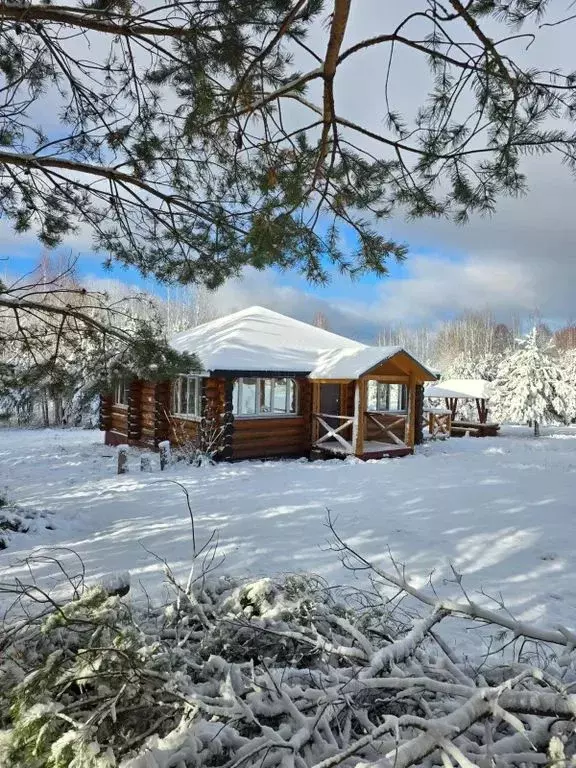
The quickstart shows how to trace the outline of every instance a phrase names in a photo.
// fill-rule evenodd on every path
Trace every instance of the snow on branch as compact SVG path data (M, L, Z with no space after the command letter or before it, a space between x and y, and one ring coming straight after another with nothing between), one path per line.
M438 633L453 608L422 599L428 613L407 623L405 609L371 591L360 606L314 576L294 576L243 581L217 575L201 562L203 550L213 547L212 540L194 551L195 576L182 588L166 566L174 597L168 604L140 609L116 589L86 586L83 578L68 576L69 601L56 600L35 584L1 585L18 609L0 628L0 764L9 768L31 765L86 766L90 768L202 768L407 768L421 764L455 766L565 765L573 752L576 695L572 692L575 675L570 647L560 661L550 652L541 654L538 668L514 656L481 659L478 668L449 648ZM373 572L367 561L338 542L349 563ZM397 586L408 579L398 575L387 581ZM481 612L476 619L485 625L488 620ZM475 618L477 612L456 611Z
M335 529L330 518L328 524L333 536L333 548L340 556L345 568L356 571L369 571L388 585L392 585L424 604L431 607L436 611L442 611L446 615L464 616L509 630L517 637L523 637L542 642L566 646L571 649L576 646L576 633L565 627L559 626L555 629L543 628L516 620L508 615L488 609L466 597L466 602L440 599L436 595L432 596L412 585L404 570L397 567L395 573L387 571L372 563L341 539ZM457 581L460 575L456 574Z

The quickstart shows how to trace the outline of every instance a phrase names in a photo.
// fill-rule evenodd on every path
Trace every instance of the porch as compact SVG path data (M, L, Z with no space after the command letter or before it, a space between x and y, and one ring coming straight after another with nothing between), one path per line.
M353 455L362 459L404 456L412 453L414 446L415 405L416 380L398 374L386 376L382 375L372 378L368 375L352 382L313 382L312 438L312 451L323 457ZM380 392L387 392L389 402L381 403ZM394 401L389 403L390 393L394 394ZM375 386L379 396L373 394Z

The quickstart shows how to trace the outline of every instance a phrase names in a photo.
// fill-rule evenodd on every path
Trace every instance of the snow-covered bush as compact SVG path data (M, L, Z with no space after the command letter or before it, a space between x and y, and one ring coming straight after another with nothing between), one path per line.
M540 425L565 423L570 420L573 409L574 397L572 392L573 384L568 383L556 352L550 341L542 337L536 327L523 339L519 340L517 350L501 362L494 385L494 395L491 399L491 404L501 420L516 423L531 423L534 427L534 434L538 435Z
M364 766L387 768L426 764L499 766L546 764L553 756L560 766L574 751L575 696L568 692L575 678L570 654L576 640L568 630L542 631L514 622L506 612L490 614L469 602L443 604L434 594L415 591L400 568L388 575L336 540L346 564L372 574L372 589L342 594L315 578L300 576L243 582L229 578L207 578L204 569L184 587L174 584L176 598L165 606L141 608L104 586L87 588L71 580L73 599L59 604L33 586L21 586L20 599L34 602L36 610L23 620L21 613L0 630L0 764L5 768L257 768L326 768ZM441 637L441 623L451 614L465 614L519 638L519 652L504 660L461 661ZM425 615L417 617L397 599L408 594L428 607ZM529 651L538 645L540 665L535 668ZM395 597L387 598L386 584L393 584ZM550 652L553 643L563 654Z
M0 489L0 550L4 550L8 547L11 533L26 533L31 530L35 531L40 526L49 529L53 528L49 512L42 510L25 509L11 502L5 491Z
M182 461L197 467L216 464L216 458L226 451L229 442L228 425L232 415L228 413L220 414L204 396L202 402L202 418L198 421L196 435L192 438L179 420L166 413L166 417L170 424L172 433L176 439L173 454L176 461Z

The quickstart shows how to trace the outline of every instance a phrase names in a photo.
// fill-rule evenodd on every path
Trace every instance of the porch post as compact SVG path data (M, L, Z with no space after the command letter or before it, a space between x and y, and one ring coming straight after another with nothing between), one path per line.
M416 396L416 382L413 374L411 373L409 377L408 392L408 404L405 434L405 444L410 448L414 448L415 438L415 426L416 410L415 406ZM420 418L419 413L417 418Z
M314 415L320 411L320 385L317 381L312 381L312 386L311 419L311 444L313 447L319 436L319 425L314 416Z
M352 436L352 443L355 456L360 457L364 454L364 449L365 413L366 407L366 379L358 379L355 384L354 413L354 418Z

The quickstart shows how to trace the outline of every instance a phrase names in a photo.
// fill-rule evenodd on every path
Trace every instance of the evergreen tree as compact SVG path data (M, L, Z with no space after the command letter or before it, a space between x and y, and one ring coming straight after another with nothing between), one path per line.
M492 404L502 420L518 423L529 423L533 425L535 437L540 434L540 426L560 422L565 423L569 417L571 407L570 394L563 371L553 346L539 332L535 326L524 339L519 340L517 351L502 360L494 386L494 394Z
M354 17L363 3L344 0L159 0L140 4L134 0L71 0L66 4L44 0L0 1L0 216L19 233L31 231L49 248L81 229L110 264L117 261L168 283L218 285L247 266L292 268L314 281L326 281L333 266L348 274L386 274L389 259L404 259L407 247L389 238L377 223L395 212L413 217L448 216L461 223L472 213L493 211L500 194L518 195L527 185L519 164L523 154L558 152L569 167L576 165L576 144L572 128L576 113L576 77L544 60L535 65L514 58L514 39L539 38L545 26L548 44L559 23L572 24L575 18L558 19L543 0L449 0L448 4L417 0L409 10L397 2L375 17L368 38L354 39ZM6 337L5 324L33 312L50 328L60 322L122 338L82 309L43 299L45 308L0 284L0 344ZM340 96L339 73L365 54L380 49L388 74L378 79L369 100L382 110L363 123ZM421 107L403 115L394 103L394 93L401 90L394 58L407 53L420 63L424 93Z
M217 285L247 265L293 267L315 280L325 280L332 264L353 275L366 271L384 274L388 258L403 258L407 249L384 235L373 223L397 211L414 217L447 215L464 222L471 212L492 212L499 194L519 194L527 184L518 163L525 153L558 151L569 165L576 159L572 130L576 101L575 77L542 60L537 67L513 58L511 25L523 28L517 38L556 34L545 18L560 21L543 0L452 0L447 4L418 0L408 12L401 3L374 17L369 39L354 39L354 21L363 4L345 0L159 0L141 5L134 0L72 0L66 2L0 2L0 213L20 233L31 229L50 248L80 226L94 236L94 245L109 257L166 281ZM369 100L382 108L363 125L341 97L337 87L341 70L371 49L390 61L388 75L375 83ZM413 57L429 97L404 116L394 103L399 68L393 59L405 51ZM47 111L57 124L45 128Z
M563 377L567 391L567 398L568 404L567 415L567 419L570 423L576 421L576 348L572 348L562 352L560 358L560 363Z

